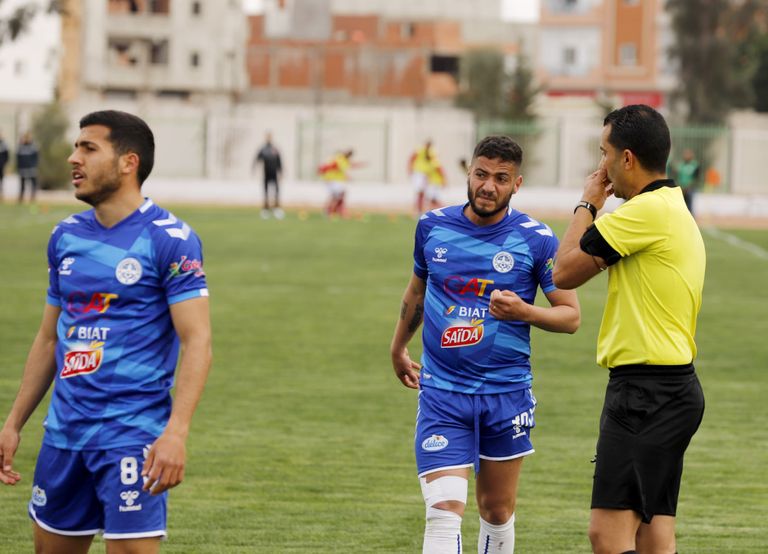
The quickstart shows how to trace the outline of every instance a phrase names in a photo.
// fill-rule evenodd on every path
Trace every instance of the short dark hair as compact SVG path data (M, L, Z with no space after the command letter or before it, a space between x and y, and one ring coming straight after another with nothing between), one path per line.
M139 158L139 165L137 174L139 185L143 183L150 174L154 164L154 154L155 146L153 133L145 121L134 115L126 112L113 110L104 110L90 113L83 117L79 124L81 129L88 126L101 125L110 129L109 140L118 155L122 155L131 152L137 154Z
M662 115L652 108L646 105L639 104L628 106L615 110L606 116L604 120L604 126L611 125L608 141L612 146L620 150L629 150L636 156L642 167L650 171L665 172L671 146L671 140L668 126Z
M502 135L492 135L484 138L477 144L473 153L473 160L481 156L490 159L501 159L502 161L515 163L518 168L522 165L523 155L521 147L513 140L510 137Z

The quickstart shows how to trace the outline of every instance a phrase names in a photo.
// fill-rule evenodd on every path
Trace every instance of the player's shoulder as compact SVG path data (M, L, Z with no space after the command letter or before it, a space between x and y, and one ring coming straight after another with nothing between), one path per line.
M194 230L184 221L175 216L172 212L153 203L153 201L148 199L140 209L143 216L143 220L153 240L164 242L173 241L187 241L192 237L196 237Z
M419 226L424 227L432 227L439 224L455 224L462 221L464 219L463 212L464 205L453 205L434 209L422 214L419 219Z
M544 240L548 238L555 238L554 233L548 225L524 213L514 209L510 209L506 219L506 223L509 228L516 231L527 238L538 240Z
M95 219L95 213L93 209L88 210L80 213L72 214L58 222L51 231L51 236L59 236L65 233L76 234L79 232L84 232L90 228Z

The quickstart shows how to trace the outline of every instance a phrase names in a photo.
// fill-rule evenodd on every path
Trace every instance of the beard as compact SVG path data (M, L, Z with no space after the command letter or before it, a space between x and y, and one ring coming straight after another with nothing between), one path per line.
M469 179L467 181L467 194L470 206L473 212L478 216L484 218L488 218L508 209L510 200L513 193L512 191L499 201L494 197L497 195L491 195L483 194L480 189L473 195ZM477 198L483 198L492 201L496 201L495 207L490 209L482 208L477 205Z
M120 186L117 161L115 162L111 173L102 177L98 176L93 180L99 182L98 186L94 190L88 191L75 190L75 197L80 200L94 207L96 207L110 198L119 190Z

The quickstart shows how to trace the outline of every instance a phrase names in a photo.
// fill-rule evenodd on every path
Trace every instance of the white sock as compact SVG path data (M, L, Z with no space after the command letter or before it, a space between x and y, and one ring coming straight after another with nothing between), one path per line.
M428 507L427 513L423 545L423 554L462 554L461 535L461 526L462 518L455 512Z
M506 523L499 525L494 525L487 522L481 517L480 520L480 530L478 542L478 554L514 554L515 532L514 527L515 517L514 513Z

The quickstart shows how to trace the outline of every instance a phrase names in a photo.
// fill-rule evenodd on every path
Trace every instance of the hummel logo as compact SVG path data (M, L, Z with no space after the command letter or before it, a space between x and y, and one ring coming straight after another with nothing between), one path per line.
M447 258L442 257L448 252L448 248L444 247L436 247L434 250L437 256L432 258L432 262L445 263L448 261Z

